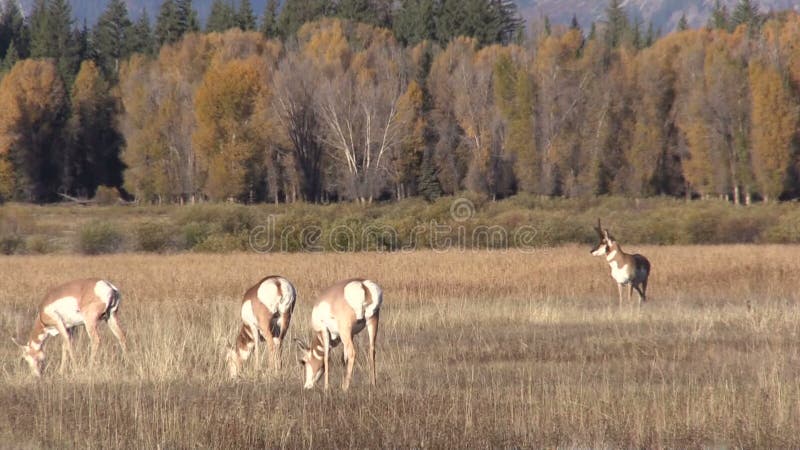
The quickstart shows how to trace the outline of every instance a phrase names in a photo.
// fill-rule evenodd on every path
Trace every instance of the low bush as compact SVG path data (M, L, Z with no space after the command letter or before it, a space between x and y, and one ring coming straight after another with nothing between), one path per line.
M121 250L124 239L123 233L109 222L101 221L93 221L84 225L79 231L76 248L79 253L90 255L113 253Z

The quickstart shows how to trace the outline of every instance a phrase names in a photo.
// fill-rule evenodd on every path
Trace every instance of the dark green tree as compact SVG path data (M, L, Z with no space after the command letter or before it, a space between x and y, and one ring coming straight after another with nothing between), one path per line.
M197 12L194 8L191 0L176 0L176 20L178 27L178 29L181 35L199 31L200 27Z
M267 0L263 17L262 18L260 30L266 38L275 38L278 34L277 24L278 12L278 0Z
M120 62L130 55L130 50L132 26L125 3L121 0L110 0L104 11L99 18L94 30L93 43L96 53L96 60L106 79L113 81L117 80Z
M346 19L364 23L375 24L377 23L377 15L370 2L370 0L340 0L337 9L337 16Z
M758 3L750 0L739 0L731 16L730 22L732 29L740 25L745 25L748 27L751 34L757 32L760 28L763 22L763 18L759 11Z
M143 9L139 18L131 27L129 42L129 49L131 53L153 54L154 50L154 39L147 11Z
M13 40L8 47L6 53L4 57L0 63L0 74L9 71L20 58L19 54L16 49L15 43Z
M161 6L158 18L156 24L155 35L158 46L173 43L179 41L186 33L199 31L199 27L197 17L197 13L192 6L191 0L164 0Z
M581 28L577 18L576 14L573 14L570 25L570 29L575 30L581 30Z
M257 22L257 18L253 10L252 5L250 0L240 0L239 10L236 15L237 24L239 28L245 31L252 31L256 29Z
M331 0L286 0L278 18L278 34L284 38L292 37L304 23L317 19L323 16L329 16L335 12L334 5Z
M677 30L680 31L684 31L688 29L688 22L685 13L683 13L677 25Z
M207 22L205 32L223 32L231 28L234 28L239 26L235 11L232 5L226 0L214 0L212 3L211 8Z
M29 37L28 28L16 1L6 1L4 7L0 6L0 62L4 59L13 42L17 56L27 57L27 53Z
M631 27L626 13L620 0L610 0L606 10L606 17L608 25L605 34L605 43L611 48L615 48L620 45Z
M720 0L715 0L715 1L707 26L711 29L721 29L725 30L729 29L730 25L730 20L727 8L724 4L721 4Z
M393 30L395 35L399 41L407 45L414 45L425 40L430 40L432 41L436 39L436 19L439 15L438 4L435 0L403 0L399 8L394 15L393 26Z

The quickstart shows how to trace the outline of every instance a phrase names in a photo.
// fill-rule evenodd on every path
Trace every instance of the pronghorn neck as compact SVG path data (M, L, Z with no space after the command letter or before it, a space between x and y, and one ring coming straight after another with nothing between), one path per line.
M626 255L618 244L614 244L611 248L611 251L606 255L606 259L609 264L611 264L616 260L618 264L622 258Z
M322 362L324 357L324 342L322 332L314 333L309 346L310 354L311 358L316 359Z

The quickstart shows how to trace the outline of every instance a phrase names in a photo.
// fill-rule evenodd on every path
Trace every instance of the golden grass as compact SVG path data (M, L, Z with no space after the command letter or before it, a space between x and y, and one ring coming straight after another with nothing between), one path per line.
M109 278L124 292L120 319L129 337L130 355L123 361L106 326L96 369L79 368L62 378L57 372L60 342L52 338L47 350L49 364L41 381L32 381L9 339L0 349L0 448L79 448L422 447L796 447L800 446L800 312L797 280L798 246L635 247L651 259L650 300L643 309L617 307L616 290L605 262L589 255L588 248L572 246L526 253L473 251L344 254L204 255L24 256L3 258L0 267L0 333L26 336L38 301L48 287L73 277L98 276ZM334 363L331 392L304 391L292 347L283 353L284 370L274 373L262 351L262 372L256 373L250 360L240 381L227 381L222 352L236 337L239 295L260 277L276 273L290 278L298 288L299 300L288 338L306 336L312 296L334 280L357 275L373 278L385 289L385 303L378 340L378 388L368 386L363 349L358 358L354 384L347 395L339 390L343 368ZM88 357L87 340L82 332L76 345L81 359Z

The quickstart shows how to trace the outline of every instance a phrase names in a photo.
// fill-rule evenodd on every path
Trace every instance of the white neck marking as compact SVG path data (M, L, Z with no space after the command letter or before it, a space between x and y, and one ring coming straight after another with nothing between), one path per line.
M608 254L606 258L609 262L613 260L616 256L617 254L617 250L613 250L612 252Z

